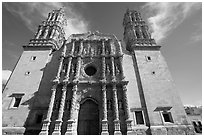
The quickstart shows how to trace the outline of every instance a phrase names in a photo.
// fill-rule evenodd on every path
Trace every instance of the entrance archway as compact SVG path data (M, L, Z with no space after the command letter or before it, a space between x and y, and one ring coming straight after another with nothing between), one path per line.
M80 107L78 119L78 124L77 131L78 135L98 135L99 133L99 113L98 104L92 100L90 99L88 99L80 105Z

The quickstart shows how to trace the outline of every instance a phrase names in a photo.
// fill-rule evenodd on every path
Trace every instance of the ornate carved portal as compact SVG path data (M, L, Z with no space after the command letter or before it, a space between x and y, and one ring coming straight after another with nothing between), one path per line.
M126 81L123 73L122 62L123 57L122 48L115 36L111 35L107 35L97 32L93 33L73 34L64 46L60 57L58 73L53 81L52 95L50 99L50 103L47 116L43 123L41 134L66 135L96 135L100 134L105 135L117 135L126 134L132 130L131 125L131 120L129 120L129 111L126 92L127 92L126 86L128 82Z

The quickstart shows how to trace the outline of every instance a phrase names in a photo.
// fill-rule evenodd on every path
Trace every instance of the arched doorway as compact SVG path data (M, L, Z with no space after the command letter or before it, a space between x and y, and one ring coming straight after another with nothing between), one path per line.
M77 131L78 135L98 135L99 133L99 112L98 105L97 103L90 99L88 99L80 105L79 115L78 120L78 124Z

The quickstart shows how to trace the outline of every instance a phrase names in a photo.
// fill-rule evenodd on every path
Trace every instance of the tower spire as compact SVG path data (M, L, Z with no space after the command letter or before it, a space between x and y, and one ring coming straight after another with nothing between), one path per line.
M42 21L42 22L39 26L37 31L34 37L34 39L31 39L28 45L23 47L50 47L56 50L60 48L63 44L64 39L65 41L65 37L64 26L68 25L66 24L67 21L65 17L65 14L64 7L63 7L58 10L53 10L52 12L48 13L48 16L46 20Z
M126 13L125 13L123 22L124 30L124 40L126 44L126 49L130 51L131 51L133 47L138 46L156 46L156 44L155 40L151 38L151 34L149 32L148 27L145 22L141 17L141 14L138 12L134 10L131 10L127 9Z

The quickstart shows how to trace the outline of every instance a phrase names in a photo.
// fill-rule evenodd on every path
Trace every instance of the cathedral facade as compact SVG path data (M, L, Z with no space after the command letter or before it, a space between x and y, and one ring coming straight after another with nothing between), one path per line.
M40 25L34 38L30 40L29 44L22 46L24 50L15 67L3 92L2 99L2 133L7 135L16 134L64 135L134 135L145 134L149 135L162 134L166 135L177 134L194 134L194 129L186 115L180 98L176 89L164 58L160 51L160 46L152 39L147 26L137 11L131 10L127 10L124 16L123 24L124 30L124 44L118 40L116 36L111 34L104 34L97 31L80 34L73 34L65 39L65 33L63 28L66 24L65 11L62 9L50 11L47 19Z

